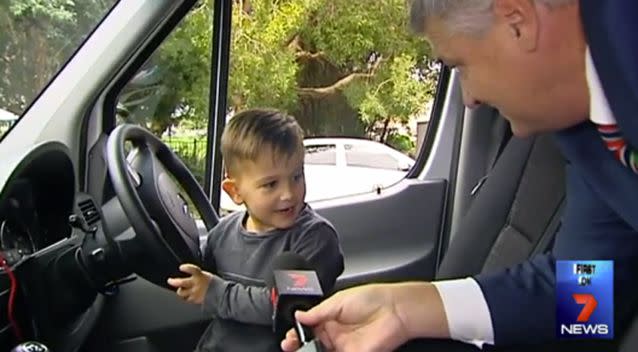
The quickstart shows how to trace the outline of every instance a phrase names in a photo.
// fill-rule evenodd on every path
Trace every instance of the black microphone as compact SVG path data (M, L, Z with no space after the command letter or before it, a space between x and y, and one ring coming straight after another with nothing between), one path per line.
M296 310L308 310L321 302L323 295L321 284L316 273L305 259L299 255L291 252L284 252L274 259L272 263L272 275L266 284L271 288L271 299L273 303L273 331L282 335L291 327L295 328L302 346L302 351L322 351L320 343L315 340L311 329L303 325L295 319L294 314Z

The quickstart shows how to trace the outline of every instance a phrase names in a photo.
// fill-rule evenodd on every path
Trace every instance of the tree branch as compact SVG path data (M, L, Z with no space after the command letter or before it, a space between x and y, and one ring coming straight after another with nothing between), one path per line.
M288 40L285 45L288 49L293 51L296 58L301 61L317 60L321 60L325 61L325 52L321 51L317 52L313 52L305 49L303 44L299 33L296 33L293 37Z
M252 5L250 1L248 0L234 0L233 3L242 9L242 11L241 13L249 15L252 13Z
M383 60L379 58L374 64L367 73L351 73L345 76L338 80L330 86L322 87L300 88L298 89L298 93L301 95L317 97L322 97L328 95L336 94L346 86L356 79L360 79L373 78L378 68Z
M301 45L301 38L298 32L284 45L288 48L294 51L303 51L303 49Z
M296 58L302 60L310 60L321 59L325 58L325 53L322 51L317 52L301 51L296 51L295 54Z
M374 76L374 73L352 73L340 79L332 85L324 87L308 88L299 88L298 91L300 95L320 96L331 95L336 93L342 89L351 82L356 79L363 78L370 78Z

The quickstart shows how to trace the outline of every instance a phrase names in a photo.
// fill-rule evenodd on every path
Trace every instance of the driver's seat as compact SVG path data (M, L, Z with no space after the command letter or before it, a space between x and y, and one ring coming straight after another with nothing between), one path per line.
M472 202L454 234L437 272L436 279L462 278L488 270L500 269L523 261L536 254L548 251L559 228L562 210L565 200L565 163L550 134L526 139L513 137L509 140L480 190L475 194ZM618 351L617 345L604 341L587 340L551 345L498 348L485 346L483 351L515 352L534 351ZM459 352L482 351L475 346L453 341L417 340L404 345L399 351L406 352L429 350L443 350L449 352ZM638 338L638 319L633 333L624 338L623 352L634 351Z
M452 238L435 277L441 279L464 277L484 271L503 268L525 260L536 253L540 253L548 249L559 226L561 213L565 197L564 170L565 162L549 134L525 139L513 137L509 140L481 188L474 194L472 202Z

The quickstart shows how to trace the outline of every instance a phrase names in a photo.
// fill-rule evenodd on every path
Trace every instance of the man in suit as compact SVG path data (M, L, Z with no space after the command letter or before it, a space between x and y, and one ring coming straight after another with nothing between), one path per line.
M483 103L496 107L510 121L514 135L525 136L541 132L556 132L556 139L569 164L567 168L567 202L561 229L550 254L539 256L506 270L451 281L369 285L342 291L311 310L297 315L301 322L315 327L316 333L329 349L339 351L389 351L414 338L449 338L478 346L541 343L555 340L555 261L559 259L614 260L616 337L620 335L635 311L638 294L633 273L638 267L638 144L638 0L412 0L411 18L414 29L426 35L439 59L459 72L465 105L471 108ZM292 351L299 345L292 331L282 343L284 351Z

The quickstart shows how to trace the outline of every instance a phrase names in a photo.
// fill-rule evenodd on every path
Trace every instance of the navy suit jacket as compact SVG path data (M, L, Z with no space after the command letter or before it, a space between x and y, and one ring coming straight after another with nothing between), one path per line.
M489 307L497 345L548 341L555 340L555 260L569 259L592 260L614 260L615 335L619 337L634 313L638 300L638 263L638 176L625 167L608 151L591 123L587 122L557 133L556 139L568 163L566 172L567 200L561 228L556 237L554 246L550 254L538 256L518 266L499 272L478 275L476 279L482 289ZM588 44L607 99L619 126L629 144L638 149L638 0L581 0L581 16Z

